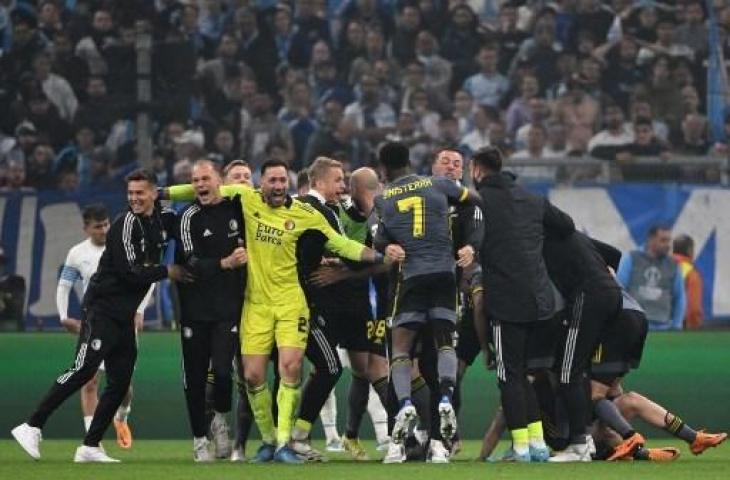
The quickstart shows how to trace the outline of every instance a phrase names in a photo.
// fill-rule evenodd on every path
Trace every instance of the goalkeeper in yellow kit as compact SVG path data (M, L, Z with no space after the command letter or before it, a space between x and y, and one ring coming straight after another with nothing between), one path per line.
M245 185L225 185L220 188L224 196L240 195L245 226L246 247L248 251L247 277L241 331L241 341L245 376L249 399L263 442L254 460L264 462L272 460L285 463L302 463L288 445L294 415L298 403L302 361L308 338L309 310L299 281L296 256L299 240L306 235L323 235L327 238L326 248L339 256L352 260L377 263L385 261L382 255L335 232L324 217L312 207L288 196L288 165L282 161L270 160L261 166L261 190L255 190ZM278 415L277 430L274 426L272 411L272 396L266 381L266 364L275 343L278 350L281 382L277 396ZM190 200L195 196L191 185L171 186L167 193L172 200Z

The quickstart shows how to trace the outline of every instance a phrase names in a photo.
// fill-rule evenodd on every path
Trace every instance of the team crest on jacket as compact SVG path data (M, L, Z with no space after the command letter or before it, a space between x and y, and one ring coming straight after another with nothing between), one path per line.
M284 226L285 230L291 231L292 230L295 228L295 223L293 220L289 219L284 222Z
M229 222L229 228L231 231L235 231L238 230L238 224L236 220L235 219L231 219Z
M99 351L102 343L100 339L93 339L91 343L91 348L95 351Z

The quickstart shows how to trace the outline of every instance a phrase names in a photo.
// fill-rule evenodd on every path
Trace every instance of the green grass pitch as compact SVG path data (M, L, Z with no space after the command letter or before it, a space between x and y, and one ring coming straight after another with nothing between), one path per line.
M649 444L656 446L677 446L683 454L677 461L671 463L629 462L557 465L553 464L528 465L508 464L489 464L473 461L480 447L477 441L465 441L465 448L451 465L435 465L419 463L409 463L401 465L382 465L378 460L360 464L349 460L346 454L329 454L330 462L323 464L308 464L300 466L235 464L225 461L201 465L192 463L192 441L137 440L131 451L122 451L110 440L105 441L105 446L110 455L122 460L123 464L105 465L93 464L77 465L72 463L72 457L79 440L47 440L42 445L43 460L33 461L12 440L0 440L0 479L7 480L83 480L88 479L111 480L159 479L168 480L223 480L228 479L275 480L377 480L382 479L399 480L536 479L542 480L617 479L668 480L679 479L706 480L730 478L730 445L724 445L694 457L684 443L668 440L659 440ZM374 450L372 442L368 442L367 447L372 458L379 459L383 456ZM322 448L322 442L315 442L315 446ZM505 446L504 442L498 449L500 453ZM256 444L248 446L253 452Z

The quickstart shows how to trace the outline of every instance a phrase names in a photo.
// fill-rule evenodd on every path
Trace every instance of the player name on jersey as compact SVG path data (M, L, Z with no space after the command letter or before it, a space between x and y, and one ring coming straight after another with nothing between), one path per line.
M433 183L431 178L422 178L412 182L403 185L386 188L382 194L384 199L387 199L391 197L413 191L432 186Z

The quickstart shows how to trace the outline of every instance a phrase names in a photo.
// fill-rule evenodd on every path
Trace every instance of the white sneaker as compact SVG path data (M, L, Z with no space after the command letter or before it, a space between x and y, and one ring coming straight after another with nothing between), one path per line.
M341 438L333 438L328 440L326 444L326 452L333 452L340 453L345 451L345 449Z
M450 441L456 433L457 429L457 422L456 413L451 403L447 401L441 401L439 404L438 409L440 420L440 432L443 439Z
M595 442L592 436L591 435L587 435L587 444L589 449L589 453L591 456L595 455L597 451L596 448Z
M211 443L205 436L200 438L195 438L193 444L193 457L194 461L198 463L205 462L213 462L215 459L213 454L211 451Z
M376 451L387 451L391 442L391 438L386 436L386 437L382 439L377 441Z
M84 445L80 445L76 450L74 458L74 463L120 463L120 460L108 456L102 448L98 447L92 447Z
M41 455L39 449L42 438L41 430L36 427L32 427L26 423L17 426L11 430L11 434L22 448L34 459L40 459Z
M443 442L439 440L432 439L430 442L429 454L427 458L427 463L435 463L444 464L449 463L449 454L448 450L444 447Z
M386 464L402 463L406 461L406 457L405 448L402 443L396 443L391 441L389 445L388 451L383 459L383 463Z
M305 440L293 440L290 446L293 451L303 460L307 462L326 462L327 458L320 452L312 447L309 441Z
M225 458L229 458L231 455L232 447L229 435L229 427L225 418L222 414L216 413L212 419L210 429L215 451L215 457L220 459Z
M547 461L557 463L580 462L591 462L592 458L591 457L589 446L588 444L570 444L565 450L558 452Z
M416 440L420 445L425 446L428 442L430 438L430 435L428 431L423 429L417 428L415 428L413 433Z
M233 449L231 454L230 461L233 462L246 462L245 453L242 447L238 447Z
M392 432L392 442L402 445L410 430L411 426L417 419L417 413L415 407L412 405L407 405L400 409L395 418L395 423Z

